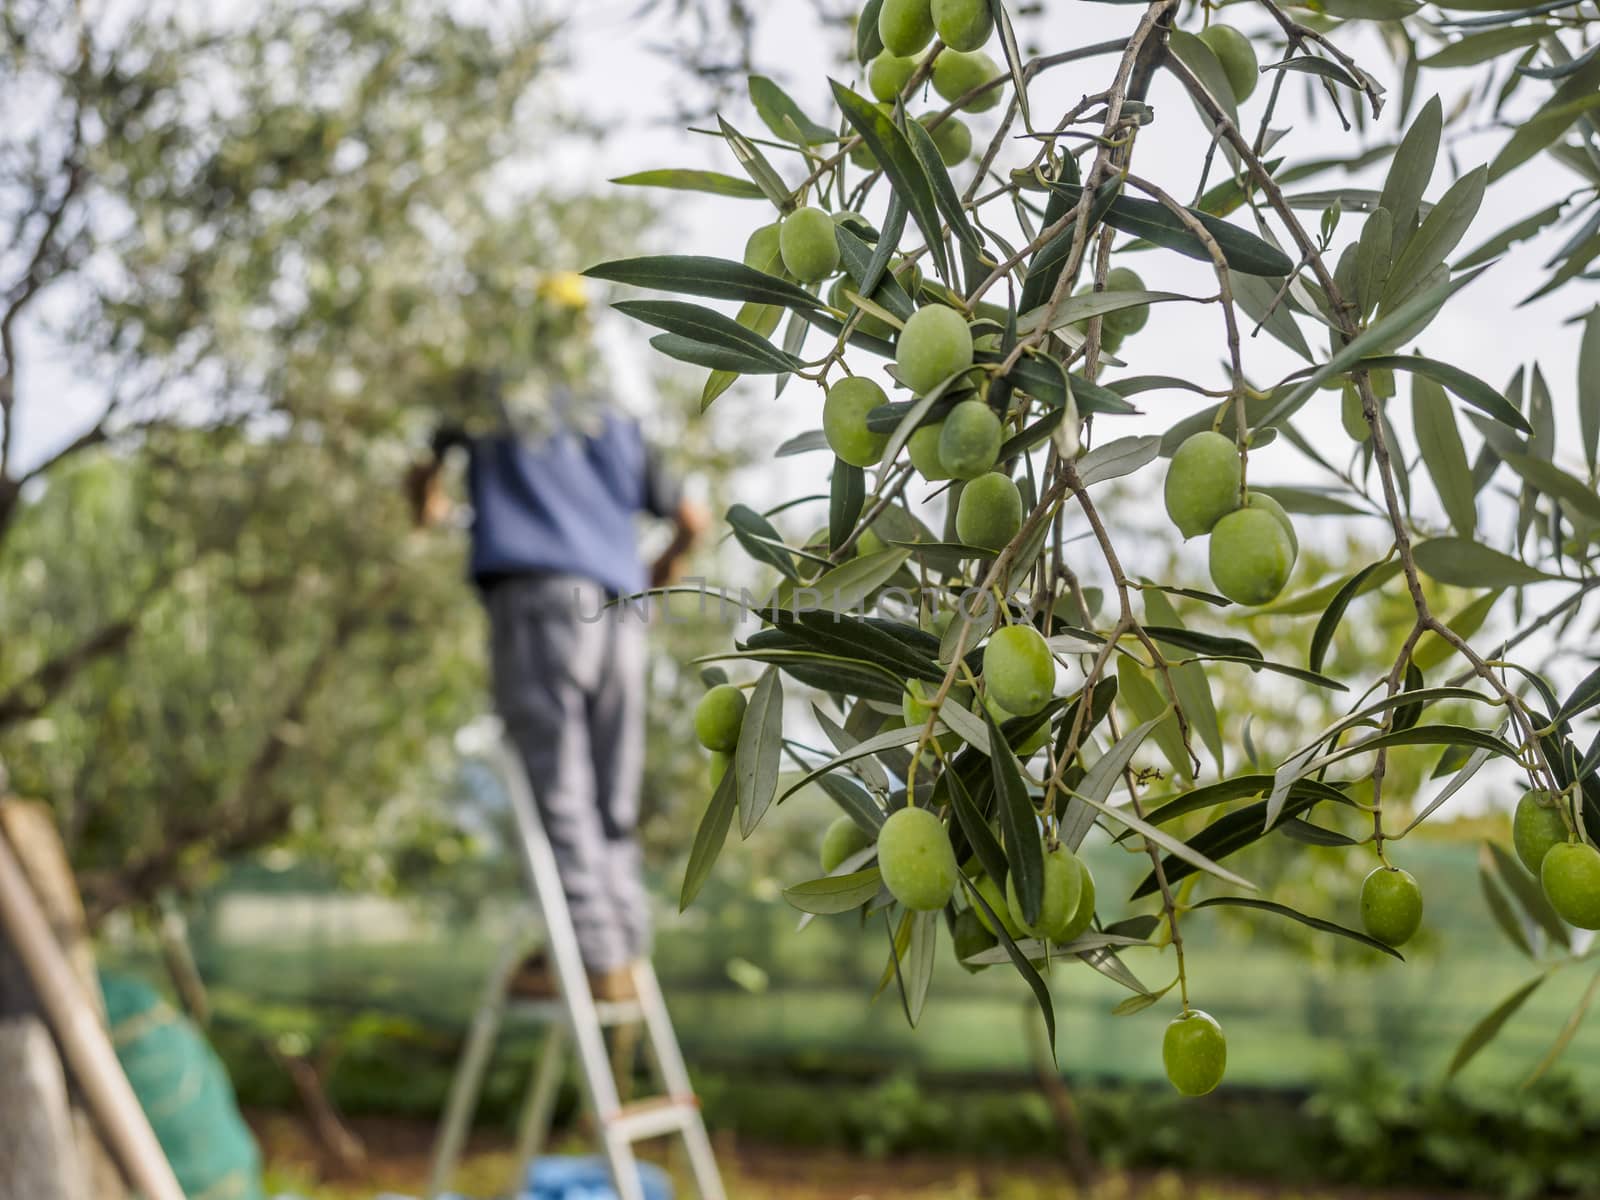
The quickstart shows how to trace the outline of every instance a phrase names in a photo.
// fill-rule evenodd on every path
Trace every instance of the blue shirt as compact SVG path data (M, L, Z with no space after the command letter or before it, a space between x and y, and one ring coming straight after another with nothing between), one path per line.
M436 438L436 450L462 444L469 452L469 491L473 509L471 575L482 587L507 577L547 574L572 574L600 583L612 596L640 593L648 583L638 551L635 518L640 511L668 519L678 507L678 490L646 443L637 422L620 414L606 413L594 430L563 429L533 443L506 433L472 438L448 429Z

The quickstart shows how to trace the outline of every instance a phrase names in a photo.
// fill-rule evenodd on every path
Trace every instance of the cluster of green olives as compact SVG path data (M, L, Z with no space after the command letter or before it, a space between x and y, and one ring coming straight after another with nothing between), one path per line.
M1558 915L1574 927L1591 930L1600 929L1600 850L1576 837L1574 827L1569 824L1570 812L1562 813L1564 801L1543 790L1530 790L1520 798L1513 817L1513 847L1521 861L1540 882L1543 892Z
M1243 498L1243 456L1233 441L1214 431L1204 431L1188 437L1174 454L1163 487L1167 513L1185 539L1210 534L1209 572L1218 591L1236 603L1253 606L1268 603L1283 590L1298 555L1298 542L1292 521L1280 504L1268 494L1253 491Z
M992 13L986 0L886 0L879 12L878 33L884 49L868 66L866 84L886 114L903 94L922 63L921 55L937 34L940 44L929 74L935 92L952 105L1005 74L997 63L982 49L994 32ZM973 143L970 128L954 114L933 125L932 113L917 118L927 126L943 162L952 167L970 156ZM1002 99L999 86L980 91L962 105L965 110L976 113L990 110ZM862 146L852 151L852 161L869 170L876 165L869 150Z

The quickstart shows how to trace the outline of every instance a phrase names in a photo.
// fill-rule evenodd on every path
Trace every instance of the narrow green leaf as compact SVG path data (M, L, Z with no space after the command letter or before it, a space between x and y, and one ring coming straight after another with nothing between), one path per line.
M747 839L773 801L776 791L782 742L782 714L783 702L781 678L777 666L770 666L762 674L751 694L741 726L733 768L728 773L735 776L738 807L741 815L741 835Z
M1312 928L1346 938L1404 961L1404 957L1395 949L1365 934L1330 921L1305 914L1288 906L1270 901L1246 897L1220 896L1206 899L1190 906L1194 910L1217 906L1238 907L1268 912L1293 920Z
M789 579L797 579L798 575L793 556L783 545L781 534L766 518L743 504L735 504L728 509L726 519L738 541L752 558L772 566Z
M1410 238L1422 197L1433 174L1443 128L1443 111L1439 96L1434 96L1420 110L1395 151L1381 194L1380 205L1392 215L1394 242L1391 253L1397 256Z
M1210 47L1196 35L1174 28L1168 35L1168 48L1190 71L1200 82L1209 96L1226 115L1231 124L1239 126L1235 95L1227 74L1220 61ZM1203 111L1199 110L1209 129L1209 122Z
M1389 211L1380 207L1370 215L1364 225L1357 247L1353 295L1362 316L1370 314L1376 306L1392 266L1393 223Z
M1051 322L1051 330L1059 330L1088 320L1093 317L1157 303L1176 301L1200 302L1198 298L1180 293L1142 290L1105 290L1091 292L1066 298L1057 310ZM1037 330L1044 315L1044 305L1029 311L1024 311L1018 321L1018 333L1030 333Z
M1166 686L1166 681L1153 679L1133 656L1121 656L1118 661L1119 701L1139 722L1156 721L1152 736L1171 768L1175 779L1186 782L1192 778L1193 768L1173 706L1174 700Z
M1570 198L1564 198L1530 216L1514 223L1493 236L1453 264L1457 270L1465 270L1497 258L1512 246L1535 235L1557 220L1565 208L1570 202Z
M1501 454L1501 459L1528 484L1541 494L1560 500L1576 514L1589 521L1600 521L1600 494L1579 479L1546 460L1522 454Z
M780 211L787 212L793 207L793 196L785 182L757 145L719 115L717 119L719 128L737 160L761 191Z
M958 825L987 875L998 883L1003 883L1008 871L1008 865L1003 848L995 838L987 822L977 808L966 786L961 780L959 771L949 770L940 777L947 787Z
M1225 770L1224 747L1221 729L1205 670L1199 663L1190 662L1169 667L1177 702L1181 705L1192 731L1197 732L1221 772ZM1165 648L1173 646L1170 636L1175 632L1187 634L1179 616L1166 594L1159 589L1147 589L1143 595L1147 620L1146 632Z
M1396 343L1421 331L1451 296L1475 280L1484 268L1480 268L1438 284L1410 298L1393 311L1383 316L1287 392L1256 425L1268 425L1276 423L1298 411L1324 381L1355 368L1363 358L1386 351Z
M1472 538L1476 529L1475 491L1471 470L1450 403L1442 387L1429 377L1419 375L1413 379L1412 400L1414 431L1422 458L1453 528L1463 538Z
M1280 279L1238 273L1230 278L1234 299L1251 321L1257 323L1272 336L1308 362L1314 361L1314 356L1304 334L1295 321L1288 297L1277 298L1284 282Z
M1405 745L1458 745L1484 749L1507 758L1516 758L1515 748L1490 732L1458 725L1430 724L1392 730L1337 749L1319 759L1319 763L1328 764L1363 754ZM1403 704L1418 702L1402 692L1397 698Z
M1158 202L1123 195L1115 198L1105 215L1106 224L1202 262L1211 263L1210 252L1180 219ZM1191 208L1188 212L1212 235L1229 268L1242 273L1282 278L1293 270L1294 264L1281 250L1254 234L1226 221ZM1050 190L1061 190L1073 203L1077 201L1081 188L1073 184L1051 183Z
M1553 945L1564 949L1569 946L1570 938L1568 929L1551 905L1540 884L1509 851L1492 841L1485 841L1481 847L1492 860L1500 880L1518 903L1527 917L1543 929L1550 938Z
M1558 578L1470 539L1455 537L1441 537L1420 543L1414 549L1414 558L1419 569L1439 582L1464 587L1516 587Z
M822 302L803 288L740 263L714 257L661 255L606 262L584 271L585 276L636 286L718 299L743 301L767 305L781 305L800 311L810 311L823 307Z
M907 951L903 960L897 958L897 971L905 1013L909 1025L915 1028L920 1020L931 984L935 960L938 914L933 912L918 912L911 915L911 929Z
M1346 69L1339 64L1331 60L1313 56L1298 56L1263 66L1262 71L1273 70L1289 71L1317 76L1337 83L1356 91L1362 90L1362 83Z
M1126 437L1113 440L1088 451L1076 462L1080 482L1086 487L1134 473L1158 457L1161 445L1160 436L1147 435L1140 437Z
M1265 670L1297 679L1303 682L1335 692L1345 692L1349 690L1346 684L1322 674L1275 661L1244 656L1223 654L1206 654L1205 658L1210 661L1237 663L1248 667L1253 671Z
M884 0L866 0L857 20L855 46L857 62L864 67L884 49L879 34L879 16Z
M836 459L831 484L829 527L829 548L836 551L854 529L865 504L865 477L863 469Z
M1088 770L1070 798L1065 812L1059 824L1059 838L1070 849L1076 851L1094 823L1095 812L1106 803L1132 758L1144 741L1166 717L1164 713L1135 727L1118 739ZM1070 712L1063 720L1069 725L1073 716Z
M1416 0L1324 0L1323 10L1329 15L1344 20L1398 21L1418 11L1423 5Z
M769 363L775 370L793 370L801 365L798 360L774 347L771 342L741 325L736 320L709 308L680 301L619 301L612 306L619 311L642 322L665 330L669 333L760 362Z
M1251 485L1251 491L1264 493L1276 499L1287 512L1300 514L1322 516L1372 516L1371 512L1344 501L1331 491L1279 485Z
M1523 984L1473 1027L1458 1046L1446 1071L1446 1077L1453 1077L1486 1045L1491 1041L1510 1018L1546 980L1547 976L1542 974Z
M884 584L910 558L909 550L896 548L854 558L826 572L815 580L805 585L787 581L780 587L775 601L779 608L790 609L801 605L803 601L811 601L807 606L837 613L849 613L858 609L868 595Z
M1562 705L1554 720L1558 724L1572 719L1600 703L1600 668L1596 668L1585 677L1573 690Z
M881 876L878 867L869 867L860 871L844 875L832 875L785 888L782 893L788 903L801 911L818 915L830 915L857 909L877 896L881 885Z
M909 142L932 188L934 199L955 237L975 250L981 245L977 232L972 225L931 133L918 121L912 120L905 126Z
M704 885L726 840L737 802L735 772L728 769L716 789L698 827L691 847L680 897L680 912L686 911Z
M1031 132L1032 128L1029 100L1027 90L1026 65L1008 12L1002 0L988 0L995 24L1000 34L1004 56L1010 71L1024 129ZM1052 1049L1054 1040L1052 1027Z
M1521 1087L1526 1088L1543 1076L1562 1056L1581 1026L1600 988L1600 972L1596 972L1581 997L1578 1004L1570 1015L1550 1048L1533 1070L1522 1082Z
M1150 635L1171 645L1209 656L1217 656L1230 661L1248 662L1264 666L1265 658L1259 647L1246 639L1208 634L1187 629L1179 625L1151 624L1145 628ZM1151 603L1148 594L1145 602Z
M1395 258L1380 300L1380 309L1387 313L1424 289L1428 275L1445 262L1465 235L1481 205L1488 176L1488 169L1480 166L1458 179L1433 208L1418 229Z
M851 749L841 752L820 766L808 772L788 787L780 797L780 801L794 794L819 778L843 765L889 749L910 745L918 741L921 733L920 727L899 727L884 731L862 741ZM904 685L897 687L893 693L897 699Z
M650 338L650 345L661 354L686 363L732 374L769 375L786 373L795 369L794 365L778 363L767 357L760 357L674 333L663 333Z
M1056 1028L1052 1001L1047 987L1029 960L1020 950L1007 931L999 916L978 891L970 879L963 874L960 881L966 889L972 904L988 917L988 926L993 929L1000 944L1006 951L1014 967L1027 983L1033 993L1046 1025L1049 1041L1054 1055Z
M1489 384L1454 365L1416 355L1381 355L1363 359L1358 366L1371 370L1401 370L1425 376L1440 384L1466 402L1505 425L1526 434L1533 432L1523 415Z
M1578 402L1581 432L1586 460L1592 475L1597 469L1597 453L1600 449L1600 305L1595 305L1585 319L1578 361Z
M1417 812L1400 836L1404 836L1421 824L1474 776L1491 755L1487 749L1479 749L1472 752L1450 780L1431 801ZM1496 730L1497 735L1503 735L1506 726L1504 722ZM1453 747L1446 750L1446 754L1457 753L1458 749Z
M711 171L680 169L660 169L641 172L609 180L614 184L694 191L735 198L760 199L764 197L762 189L750 181L721 173Z
M749 95L758 114L770 130L781 140L797 142L803 145L819 144L834 141L837 135L834 131L811 120L777 83L764 75L751 75L748 82Z
M1043 877L1043 850L1037 815L1027 791L1021 768L989 710L984 706L984 720L989 732L990 760L997 806L1009 871L1022 911L1023 920L1030 925L1038 921L1042 899Z
M1419 66L1440 69L1473 66L1518 48L1535 45L1552 31L1548 25L1534 24L1492 29L1465 36L1429 56L1419 60Z
M922 232L939 277L948 283L951 279L938 204L926 172L906 136L894 122L874 105L855 92L836 81L829 80L834 96L846 118L872 153L897 194L904 198L911 216Z
M1296 594L1263 607L1262 612L1273 614L1296 615L1306 615L1323 612L1336 594L1348 581L1348 577L1333 580L1304 592ZM1390 560L1388 564L1377 568L1362 584L1355 595L1360 595L1375 590L1401 573L1401 564L1396 560Z
M1502 887L1497 881L1491 858L1485 853L1480 855L1478 878L1482 894L1492 917L1510 942L1530 960L1537 956L1530 938L1531 926L1526 925L1514 910Z
M1164 824L1195 811L1260 795L1272 786L1273 777L1269 775L1250 774L1191 789L1147 813L1146 819L1153 824Z
M1254 891L1259 889L1250 881L1224 868L1190 843L1185 843L1126 810L1114 808L1106 804L1091 802L1092 806L1104 815L1129 828L1148 841L1166 850L1172 858L1180 861L1187 869L1181 872L1185 876L1193 870L1202 870L1234 886ZM1169 872L1169 878L1178 878L1176 870Z
M1566 82L1545 107L1520 124L1489 166L1488 175L1490 181L1498 180L1561 138L1576 120L1600 107L1600 90L1594 90L1600 78L1600 59Z
M1321 617L1311 639L1308 661L1309 669L1320 672L1324 664L1327 651L1331 645L1336 631L1350 602L1365 590L1368 581L1387 564L1387 560L1381 560L1363 568L1348 578L1333 596Z
M1269 823L1264 820L1268 802L1261 801L1246 805L1217 819L1189 840L1188 846L1195 852L1205 854L1215 861L1230 855L1261 839L1287 819L1292 819L1315 804L1317 800L1297 794L1274 821ZM1163 862L1163 870L1169 883L1176 883L1194 873L1195 866L1170 854ZM1141 882L1129 898L1135 900L1154 893L1159 889L1153 870Z

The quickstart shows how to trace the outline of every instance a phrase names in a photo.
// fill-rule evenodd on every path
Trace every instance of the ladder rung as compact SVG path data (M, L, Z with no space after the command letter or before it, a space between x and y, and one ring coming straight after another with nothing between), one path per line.
M606 1122L608 1130L619 1133L627 1140L632 1142L681 1131L698 1112L698 1100L693 1097L681 1098L666 1096L637 1101L622 1107Z
M520 1017L543 1023L558 1023L570 1024L570 1015L563 1001L557 998L533 1000L512 997L507 1002L508 1011ZM600 1024L604 1027L643 1022L644 1018L642 1006L638 1000L624 1001L595 1001L594 1006Z

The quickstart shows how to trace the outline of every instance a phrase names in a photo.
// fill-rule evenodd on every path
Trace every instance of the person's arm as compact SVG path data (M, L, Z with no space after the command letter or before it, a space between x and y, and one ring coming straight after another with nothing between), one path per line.
M711 523L709 510L697 501L686 496L680 498L671 518L674 526L674 533L670 542L652 564L650 570L650 584L652 588L666 587L681 575L682 563Z
M643 489L643 508L659 518L672 521L673 538L650 566L649 576L651 588L666 587L680 576L684 560L710 524L711 515L704 505L686 495L679 481L664 463L657 447L646 444L645 451Z
M415 527L419 529L435 527L447 521L451 512L451 503L443 487L442 474L445 455L452 446L464 443L459 434L451 429L442 429L433 440L430 455L412 465L406 474L405 487Z

